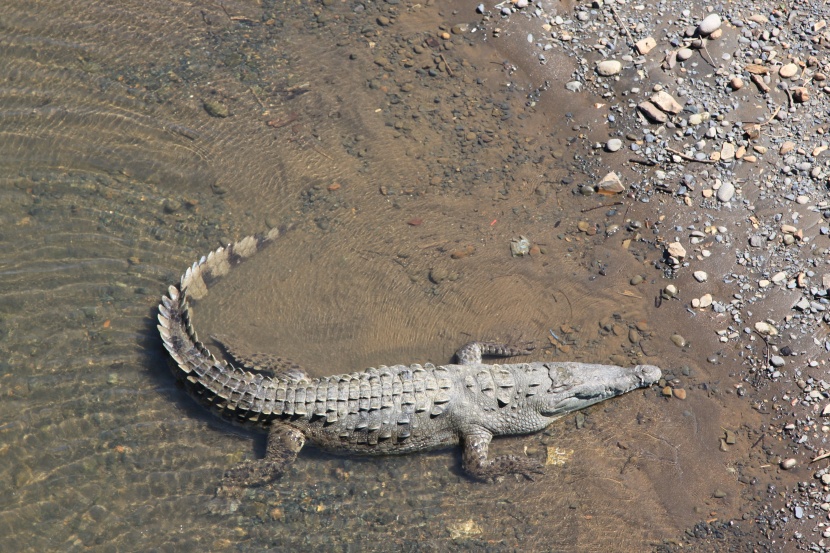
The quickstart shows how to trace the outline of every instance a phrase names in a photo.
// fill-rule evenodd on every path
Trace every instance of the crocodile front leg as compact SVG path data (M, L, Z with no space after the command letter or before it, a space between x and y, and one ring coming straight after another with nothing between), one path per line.
M462 436L463 453L462 458L462 467L471 476L480 480L490 480L508 474L520 474L532 480L534 474L540 474L544 473L542 463L530 457L521 457L514 455L503 455L488 459L489 444L492 438L492 434L484 429L477 429L474 431L466 433Z
M287 468L296 458L306 441L305 437L300 430L280 423L274 423L268 435L267 449L265 458L260 460L248 460L225 472L225 484L247 487L263 485L281 476Z

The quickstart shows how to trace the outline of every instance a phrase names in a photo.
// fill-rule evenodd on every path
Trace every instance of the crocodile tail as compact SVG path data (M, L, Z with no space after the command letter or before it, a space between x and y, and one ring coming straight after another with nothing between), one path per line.
M191 395L217 412L225 418L238 422L256 421L265 415L281 415L282 409L277 407L272 390L282 383L268 377L243 370L216 358L199 339L191 323L189 301L201 299L207 295L209 286L227 273L233 267L251 256L278 237L280 233L278 229L273 229L266 234L247 237L224 248L220 248L197 262L183 274L179 286L170 286L159 307L158 328L165 347L178 366L175 372L178 379L184 382Z

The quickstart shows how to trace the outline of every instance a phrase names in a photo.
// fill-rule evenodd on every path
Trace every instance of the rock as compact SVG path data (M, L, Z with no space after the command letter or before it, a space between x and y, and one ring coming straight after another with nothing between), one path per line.
M786 141L780 146L779 150L779 154L781 155L785 155L791 152L795 149L795 143L791 141Z
M638 52L642 55L644 55L651 51L656 46L656 42L653 37L649 36L636 42L635 46Z
M668 119L667 115L650 102L646 101L641 103L636 107L643 113L648 120L653 123L662 124L666 123Z
M783 78L787 78L788 79L794 76L798 73L798 66L793 63L789 63L782 66L779 70L779 76Z
M770 363L773 367L778 368L779 368L785 365L785 361L782 356L775 355L770 357Z
M717 192L717 199L721 202L725 203L730 201L734 197L735 191L735 187L728 181L723 183Z
M674 345L681 348L685 346L687 342L686 341L681 335L677 334L673 334L670 339Z
M612 76L621 72L622 66L621 62L614 60L603 60L597 64L596 71L601 76Z
M442 282L447 279L449 275L449 272L446 268L435 267L430 270L429 274L429 278L433 283L438 284Z
M650 102L657 106L664 112L672 114L678 114L683 108L671 95L662 90L657 92L650 97Z
M567 90L571 92L579 92L582 90L583 84L579 81L571 81L565 84L566 91Z
M735 155L735 145L729 142L725 142L722 147L720 154L720 159L728 161L734 159Z
M787 281L787 273L784 271L780 271L771 277L771 281L775 284L781 284Z
M674 257L679 260L685 258L687 252L683 246L678 242L672 242L667 247L667 252L670 256Z
M203 106L205 110L210 116L220 118L225 118L229 116L229 111L228 107L224 104L220 102L211 100L206 100L208 101L204 101Z
M733 77L730 81L730 87L734 90L736 91L742 89L744 85L744 81L739 77L735 76L737 77Z
M701 308L707 308L711 306L713 302L713 298L712 295L707 293L700 297L698 307Z
M797 463L796 459L792 458L787 458L789 459L782 460L780 464L781 468L785 470L790 470L795 467Z
M678 61L685 61L691 58L693 54L693 50L689 48L680 48L676 53L676 57Z
M699 25L697 29L698 34L704 36L708 36L721 27L722 22L719 15L714 13L707 16Z
M687 396L686 390L682 388L675 388L673 391L675 397L680 400L685 400Z
M793 89L792 94L793 100L797 103L804 103L808 101L810 97L808 89L804 87L797 87Z
M608 152L615 152L620 150L622 146L622 141L617 138L612 138L606 143L605 148Z
M625 191L625 187L615 172L610 172L598 183L597 188L598 193L606 195L612 195L619 194Z
M664 386L662 390L662 395L665 397L672 397L673 395L673 391L671 387L669 386Z
M704 271L699 271L694 271L693 275L696 280L701 283L707 281L708 278L708 274Z

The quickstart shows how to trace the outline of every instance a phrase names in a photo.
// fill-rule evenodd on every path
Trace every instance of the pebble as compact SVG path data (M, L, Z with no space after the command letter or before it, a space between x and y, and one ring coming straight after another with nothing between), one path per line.
M579 92L583 89L583 84L579 81L571 81L565 84L566 91L567 90L571 92Z
M598 184L598 193L608 195L612 195L619 194L625 191L625 187L622 183L618 175L614 172L609 172Z
M686 342L685 338L680 335L675 333L670 338L673 344L681 348L685 346L687 342Z
M797 463L796 459L792 458L787 458L789 459L782 460L780 464L781 468L785 470L789 470L795 467Z
M728 181L723 183L717 192L717 199L721 202L725 203L730 201L734 197L735 191L735 187Z
M720 16L717 14L709 14L699 25L697 30L700 35L707 36L711 34L720 28L722 23Z
M597 64L596 68L597 72L600 76L612 76L621 72L622 66L621 62L616 60L603 60Z
M683 108L671 95L662 90L657 92L650 97L650 101L664 112L672 114L678 114Z
M742 89L744 85L744 80L739 77L733 77L730 81L730 87L734 90L736 91Z
M622 147L622 141L617 138L612 138L606 143L605 148L608 152L615 152L619 151Z
M782 66L779 70L779 76L783 78L790 78L794 76L798 73L798 66L793 63L789 63Z
M785 365L785 360L780 356L776 355L770 357L770 363L773 367L778 368L779 368Z
M720 159L727 161L734 159L735 155L735 146L730 142L725 142L722 146L720 154Z
M702 308L707 308L711 306L713 302L713 298L712 295L707 293L702 296L699 300L699 307Z
M651 51L657 45L655 40L653 37L649 36L635 43L635 46L638 52L642 55L644 55Z
M637 107L643 113L650 122L660 124L665 124L668 120L668 116L656 106L648 101L640 103Z
M678 61L685 61L691 58L693 54L693 50L689 48L681 48L676 52L676 57Z
M668 245L667 249L667 253L671 256L676 258L680 260L684 258L687 253L684 247L678 242L673 242Z
M674 395L677 399L684 400L686 399L687 395L686 390L682 388L675 388L673 391Z
M704 282L708 279L708 275L705 271L699 270L700 271L695 271L693 274L694 278L699 282Z

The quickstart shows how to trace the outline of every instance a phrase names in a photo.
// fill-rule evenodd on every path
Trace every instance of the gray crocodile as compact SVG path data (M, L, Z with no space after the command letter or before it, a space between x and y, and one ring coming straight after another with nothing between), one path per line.
M267 454L264 460L246 461L226 473L226 481L246 485L263 484L283 474L308 440L317 447L337 453L369 455L405 454L462 443L462 465L467 474L482 481L513 473L531 477L542 470L542 464L532 457L512 455L488 456L488 448L493 436L526 434L540 431L563 415L656 382L662 375L657 366L640 365L633 368L571 362L542 362L507 364L482 364L482 355L507 356L525 354L529 351L488 342L472 342L459 349L456 364L441 365L425 364L382 366L359 372L312 379L297 368L265 375L255 369L276 367L254 367L240 359L243 368L215 357L199 339L192 325L190 304L207 296L209 285L278 237L281 231L274 229L266 234L248 237L204 257L185 272L178 286L170 286L159 307L158 326L164 345L177 365L174 371L193 397L227 420L268 432Z

